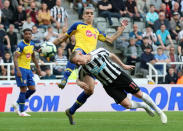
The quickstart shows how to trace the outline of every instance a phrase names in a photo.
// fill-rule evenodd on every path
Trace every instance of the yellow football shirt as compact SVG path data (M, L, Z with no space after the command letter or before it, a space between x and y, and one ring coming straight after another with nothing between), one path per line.
M102 33L99 29L95 28L91 25L88 25L82 22L77 22L73 24L67 32L67 34L69 37L73 35L75 35L76 44L73 50L78 49L76 48L80 48L84 50L86 54L87 53L88 53L96 49L97 43L98 40L103 41L107 40L106 39L106 34Z
M35 44L31 41L30 43L26 43L25 41L21 41L18 45L17 50L16 48L16 52L20 54L20 56L18 58L18 67L21 67L26 69L30 69L30 64L32 57L32 52L33 54Z

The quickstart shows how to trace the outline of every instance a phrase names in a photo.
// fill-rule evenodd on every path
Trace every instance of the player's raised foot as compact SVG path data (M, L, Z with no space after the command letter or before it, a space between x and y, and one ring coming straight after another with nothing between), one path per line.
M12 107L13 107L15 112L19 115L20 111L19 113L19 104L17 103L13 104Z
M23 117L27 117L31 116L31 115L25 112L20 112L19 116Z
M159 114L160 118L161 118L161 122L164 124L168 123L167 122L167 117L165 113L163 112Z
M75 125L75 123L73 119L73 115L71 114L70 113L68 108L65 112L67 116L69 119L69 121L71 125Z
M62 79L61 83L58 84L58 87L62 89L66 86L67 82L67 80L66 79Z
M150 106L146 105L146 107L144 108L149 116L154 117L155 116L155 112L152 110Z

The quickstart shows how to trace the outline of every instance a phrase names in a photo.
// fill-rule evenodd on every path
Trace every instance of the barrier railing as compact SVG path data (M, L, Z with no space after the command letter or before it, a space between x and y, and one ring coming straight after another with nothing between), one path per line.
M153 77L155 77L155 83L158 84L158 79L159 77L163 77L163 83L165 81L165 77L167 73L167 65L183 65L183 62L171 62L167 63L163 62L158 62L154 64L154 65L150 63L147 63L147 64L149 67L149 74L148 79L152 80L153 82ZM163 73L162 74L158 74L158 70L153 66L156 65L163 65ZM154 70L154 74L153 72Z
M7 79L8 80L12 80L10 79L15 78L15 76L11 76L11 70L10 70L12 65L13 66L15 65L12 63L0 63L0 66L4 65L2 66L7 66L7 75L5 76L1 76L0 74L0 78ZM46 65L50 66L51 73L53 74L53 70L54 66L61 65L62 66L66 66L67 63L45 63L43 64L39 63L39 65ZM56 75L57 78L61 78L63 76L61 75ZM31 63L31 66L34 66L34 63Z

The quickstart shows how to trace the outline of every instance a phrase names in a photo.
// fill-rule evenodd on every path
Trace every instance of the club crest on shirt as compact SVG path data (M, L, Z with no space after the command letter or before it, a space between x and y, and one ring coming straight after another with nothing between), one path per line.
M16 50L18 53L20 50L19 46Z

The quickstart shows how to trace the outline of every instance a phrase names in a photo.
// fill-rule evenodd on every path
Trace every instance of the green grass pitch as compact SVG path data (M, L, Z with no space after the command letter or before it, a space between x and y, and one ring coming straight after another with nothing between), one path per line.
M76 122L76 125L70 125L66 116L65 113L61 112L47 112L41 113L37 112L33 113L29 113L33 116L29 117L19 117L14 113L0 113L0 131L183 131L183 112L179 111L181 112L166 112L166 113L168 117L168 123L164 125L161 123L160 119L157 115L153 117L148 116L145 112L77 112L74 117Z

